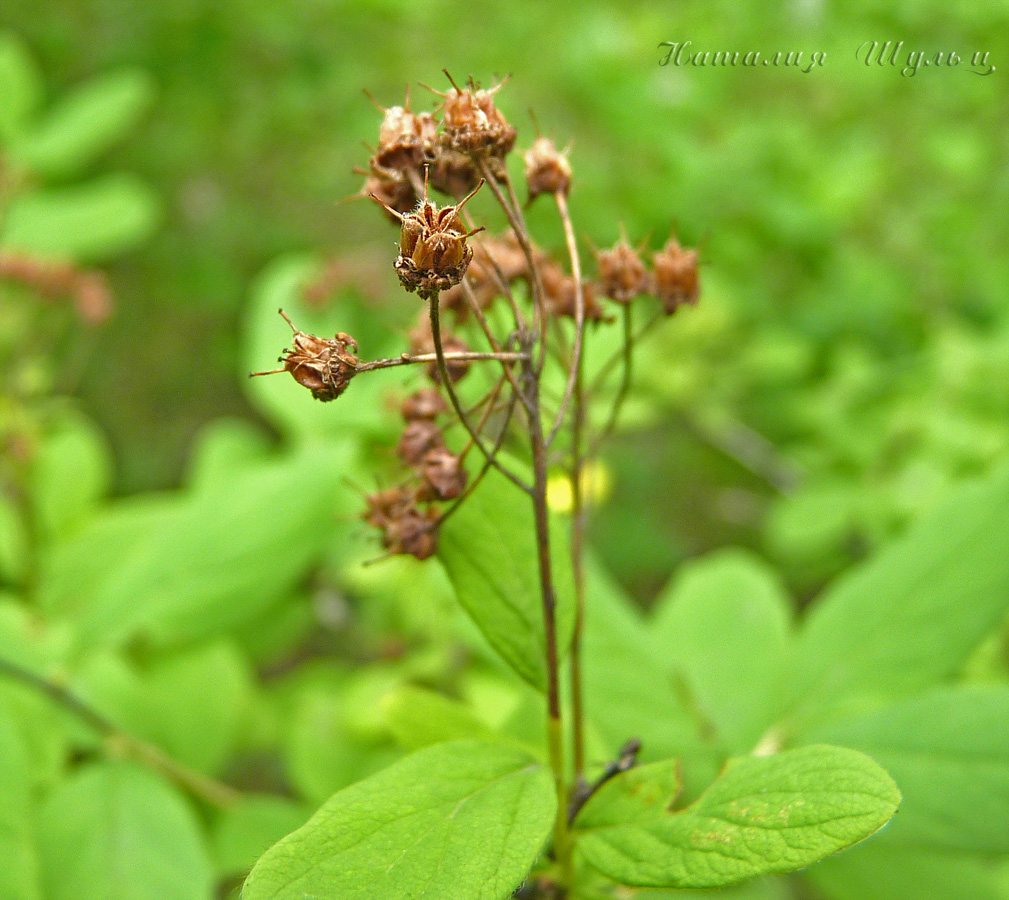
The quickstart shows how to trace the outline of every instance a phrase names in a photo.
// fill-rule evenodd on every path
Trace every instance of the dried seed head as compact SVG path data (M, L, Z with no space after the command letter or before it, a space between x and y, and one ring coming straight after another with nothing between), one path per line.
M374 197L383 207L391 221L402 222L402 214L415 210L419 200L411 179L403 172L378 167L373 165L358 196Z
M366 502L366 508L362 516L370 524L376 527L384 529L392 522L398 519L409 509L414 505L414 492L405 486L397 486L369 495L365 498Z
M549 260L540 266L540 273L547 307L553 315L575 318L577 297L575 277L566 273L556 261ZM582 281L584 316L586 320L606 320L607 317L595 296L595 292L591 283Z
M483 155L500 160L513 149L517 132L507 121L494 103L493 95L502 87L505 80L488 90L481 89L471 78L468 87L463 90L453 83L448 93L440 94L444 99L442 103L444 135L448 147L466 154Z
M382 531L382 544L393 554L407 554L425 560L437 550L437 524L441 516L437 509L431 507L422 513L417 507L415 493L405 485L374 493L366 498L367 506L363 516L369 523Z
M448 500L458 497L466 487L467 473L459 457L451 452L446 446L431 449L426 455L420 470L423 478L417 497L421 500Z
M404 419L408 421L421 420L432 420L442 413L447 411L446 403L437 388L429 387L421 389L406 397L402 404L401 411Z
M479 172L471 157L445 146L442 141L434 145L430 158L430 183L436 190L455 198L459 198L473 191L480 181Z
M399 518L393 521L384 529L383 544L394 554L412 555L419 560L427 559L437 551L438 536L437 527L440 517L439 509L430 506L422 513L415 506L404 512Z
M295 327L282 308L279 312L294 332L293 347L285 351L278 361L284 364L281 369L250 373L254 376L273 374L285 371L289 372L299 384L309 389L315 399L326 402L335 399L345 391L352 377L357 373L358 359L347 348L358 349L354 339L345 333L337 333L333 339L322 338L302 332Z
M428 296L446 289L460 282L472 257L472 251L466 240L481 229L467 232L458 213L480 186L456 204L439 208L427 198L427 181L425 181L425 196L412 212L404 215L383 203L376 195L372 197L401 221L400 253L394 264L401 283L406 290Z
M535 141L532 146L524 155L526 179L530 202L542 193L568 195L572 174L571 166L567 158L567 151L559 152L550 139L540 136Z
M596 252L599 288L602 294L619 303L628 304L636 297L649 291L649 283L647 270L637 251L623 237L609 250Z
M654 292L660 301L667 314L672 314L681 306L686 304L695 305L698 299L699 292L698 251L694 249L683 249L674 237L670 238L664 249L653 255L653 274Z
M426 419L417 419L409 422L404 430L397 447L397 453L406 465L416 468L421 467L428 452L444 445L440 428L433 421Z

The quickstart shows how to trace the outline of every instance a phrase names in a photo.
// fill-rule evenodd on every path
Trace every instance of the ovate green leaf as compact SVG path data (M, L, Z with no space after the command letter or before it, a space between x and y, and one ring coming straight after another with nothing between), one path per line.
M80 186L48 189L15 197L7 207L0 231L0 246L6 249L21 251L44 257L84 262L102 261L138 244L153 232L159 215L159 204L151 189L133 175L107 175Z
M730 760L723 774L688 808L675 812L657 811L653 819L607 826L586 832L578 843L589 862L603 873L623 883L641 886L707 888L731 884L757 875L786 872L805 867L859 841L881 828L895 812L901 797L893 781L877 763L855 751L821 744L765 757L746 757Z
M461 604L496 651L522 677L539 690L546 690L545 642L533 512L528 497L498 473L490 473L475 492L441 528L438 555L449 576ZM570 640L573 623L573 592L566 535L560 522L553 522L550 529L552 549L559 654L563 654Z
M729 754L750 751L781 709L783 684L791 645L791 615L788 599L776 578L758 559L741 551L727 551L685 565L661 595L652 611L651 632L657 652L670 661L670 668L679 674L700 712L713 727Z
M550 832L556 806L551 776L525 754L498 745L475 742L455 742L425 748L376 775L335 794L306 825L278 843L259 860L245 884L243 900L348 900L388 900L393 897L434 898L441 900L505 900L530 870Z
M4 708L0 705L0 896L6 900L41 900L39 864L36 845L35 810L28 745L17 726Z
M153 774L130 762L91 764L53 791L41 811L40 840L46 900L209 900L212 896L211 866L195 816L183 797L172 787Z
M1002 620L1009 606L1009 471L1004 468L994 476L968 486L884 552L841 577L817 602L800 633L793 682L800 700L796 715L800 721L819 717L853 693L896 697L954 675L977 644Z
M43 176L63 176L74 174L127 133L150 103L153 93L151 82L145 73L135 70L127 70L100 76L64 96L13 148L12 155L16 162Z

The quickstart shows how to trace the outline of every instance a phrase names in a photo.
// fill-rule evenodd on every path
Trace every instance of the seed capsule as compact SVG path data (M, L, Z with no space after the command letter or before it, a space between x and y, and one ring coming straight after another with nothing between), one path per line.
M698 250L694 249L683 249L674 237L671 237L665 247L653 256L653 273L654 291L667 314L672 314L681 306L687 304L696 305L699 294Z
M596 252L599 288L604 295L621 304L628 304L636 297L647 292L649 288L648 274L645 265L636 251L623 238L609 250Z
M572 174L571 166L567 158L567 153L558 151L551 140L541 136L536 139L531 147L524 155L526 179L530 201L542 193L568 195Z
M333 400L342 394L357 371L358 359L347 348L357 349L356 340L344 333L337 333L333 339L321 338L301 331L295 327L282 309L278 311L294 332L293 347L285 351L278 361L284 364L280 369L251 373L252 377L288 371L298 383L309 389L315 399L325 402Z

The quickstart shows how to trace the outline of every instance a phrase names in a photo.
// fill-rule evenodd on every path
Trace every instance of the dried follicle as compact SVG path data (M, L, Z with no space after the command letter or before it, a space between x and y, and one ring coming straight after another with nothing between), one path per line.
M553 316L576 318L577 294L577 286L574 276L566 273L557 261L549 260L540 266L540 274L547 308ZM590 282L582 281L583 313L586 320L604 321L609 320L595 295L595 289Z
M458 497L465 489L468 475L459 456L453 453L445 446L434 448L427 453L420 468L422 482L417 494L419 500L449 500Z
M482 183L456 204L440 208L430 201L427 194L428 183L425 179L425 196L412 212L404 214L386 204L376 195L371 196L401 222L400 252L394 264L401 283L406 290L419 292L423 296L431 296L460 282L472 257L472 250L467 240L483 228L467 231L460 216L460 211L476 192Z
M288 372L298 383L310 390L315 399L325 402L336 399L345 391L351 379L358 371L359 359L349 350L358 351L356 341L349 335L339 332L331 339L323 338L303 332L296 328L284 311L280 308L279 313L292 329L294 336L292 349L286 349L278 360L284 365L278 369L251 373L251 377Z
M530 202L541 194L569 194L572 172L568 157L568 149L559 152L551 139L541 136L534 141L532 146L524 155L526 183Z
M378 104L366 90L366 95L384 115L379 131L379 143L372 160L373 164L383 168L401 171L411 168L419 168L437 138L437 121L432 113L413 113L410 107L409 85L407 87L404 105L385 108Z
M467 88L460 88L446 71L444 72L453 86L445 93L433 91L444 99L441 108L445 143L448 148L462 153L489 157L500 160L513 149L517 135L516 130L507 121L494 102L494 95L508 79L503 80L490 89L482 89L470 78Z
M605 296L621 304L628 304L635 298L649 291L649 279L647 269L638 252L627 242L626 237L622 235L619 241L609 250L595 251L597 266L597 280L600 292Z
M409 422L403 432L397 446L397 453L404 463L413 468L420 468L427 454L431 451L444 445L441 429L432 421L427 419L416 419Z
M653 291L660 301L666 313L671 315L683 305L696 305L699 294L699 255L697 249L683 249L675 237L670 237L665 247L653 255Z
M433 387L427 387L418 390L406 397L401 406L401 412L404 419L409 422L416 420L432 420L443 413L447 412L448 406L438 389Z
M412 555L421 560L432 556L437 551L437 527L441 513L434 507L421 511L416 504L416 493L405 486L399 486L368 495L363 517L367 522L380 530L382 534L382 544L393 555L401 554Z

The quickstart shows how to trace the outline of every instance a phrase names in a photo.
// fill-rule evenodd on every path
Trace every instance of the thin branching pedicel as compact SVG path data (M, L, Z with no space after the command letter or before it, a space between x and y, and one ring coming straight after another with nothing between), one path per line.
M588 504L581 486L586 465L615 424L630 385L634 344L649 328L634 332L631 310L640 301L657 307L648 326L699 298L698 255L672 237L648 267L624 233L610 250L595 251L596 278L586 278L568 200L575 175L567 153L539 135L523 158L528 204L545 195L552 197L566 239L559 255L540 247L529 232L506 163L517 134L494 100L503 83L485 91L471 79L462 89L452 79L435 112L413 113L409 102L381 110L384 116L361 195L371 197L400 228L399 251L392 264L401 286L426 304L409 336L409 351L394 359L362 360L354 340L344 333L323 339L294 329L294 346L281 357L282 367L319 400L333 400L347 390L351 379L371 370L422 364L430 383L401 402L404 429L395 451L408 474L400 483L367 496L364 518L377 529L387 554L408 554L423 560L437 552L439 528L474 491L490 468L496 468L529 496L535 525L536 565L542 602L546 680L546 738L558 801L550 870L532 881L556 898L567 898L573 877L573 818L578 809L608 779L635 764L639 745L632 736L610 765L589 780L585 756L581 648L586 599L583 557ZM555 569L558 564L549 526L547 475L558 469L567 472L572 485L571 560L574 577L575 626L570 655L570 705L562 705ZM474 223L467 205L485 183L509 227L495 235ZM585 377L588 344L601 331L601 343L620 347L591 380ZM616 382L613 405L599 423L590 416L591 399L608 379ZM547 365L560 367L564 388L559 397L543 389ZM498 457L507 442L510 455L527 454L521 475ZM451 198L443 207L429 198L431 189ZM566 766L566 742L571 741L572 771ZM478 467L466 465L471 451L478 452Z

